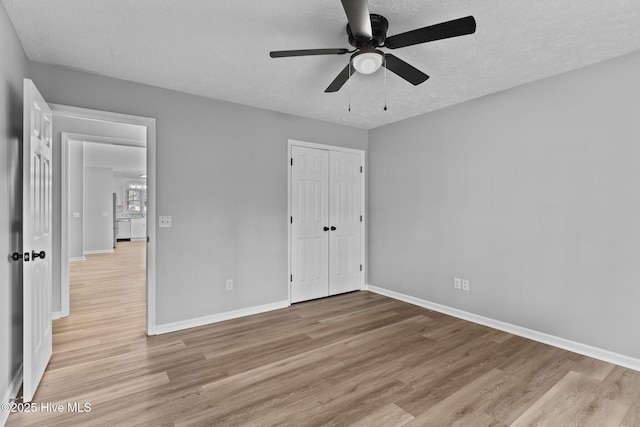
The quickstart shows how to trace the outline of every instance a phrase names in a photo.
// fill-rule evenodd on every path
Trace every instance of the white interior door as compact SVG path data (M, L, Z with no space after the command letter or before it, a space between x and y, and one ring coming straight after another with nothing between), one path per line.
M52 249L52 115L49 107L31 80L25 78L24 82L23 193L23 332L23 356L24 360L23 397L25 402L31 401L52 354L52 312L51 293L52 271L51 259Z
M328 228L328 171L329 151L293 146L292 150L291 197L291 234L292 238L291 247L291 301L296 302L328 296L328 241L329 237Z
M298 302L361 289L362 283L362 178L361 171L362 161L361 154L292 145L291 152L291 302Z
M332 151L330 155L330 168L329 172L330 188L330 213L329 280L329 292L332 295L361 289L361 223L362 219L361 194L361 164L360 155L342 152Z

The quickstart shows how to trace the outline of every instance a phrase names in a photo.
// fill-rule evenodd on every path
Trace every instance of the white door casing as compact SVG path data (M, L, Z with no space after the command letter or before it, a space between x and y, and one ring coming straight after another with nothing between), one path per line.
M51 299L52 271L52 115L49 107L31 80L24 78L23 179L23 345L23 370L23 398L26 403L31 401L52 354L52 303Z
M146 128L147 172L147 213L146 220L147 248L146 252L147 292L146 300L147 310L147 335L154 335L158 334L156 322L156 184L156 119L154 118L90 109L58 104L49 104L55 116L120 123L143 126ZM70 212L68 204L62 203L61 225L61 235L66 237L61 238L60 246L61 254L60 258L61 304L61 312L57 313L60 318L69 315L69 283L68 276L63 273L68 269L69 257L67 239L68 241L68 224ZM65 173L67 167L62 167L62 197L64 201L68 190L68 178ZM66 142L63 134L61 150L64 156L68 149L68 138ZM109 143L115 142L113 138L91 136ZM117 139L118 142L128 142L123 145L139 145L130 141ZM65 133L69 138L80 134ZM66 161L63 156L62 162Z
M291 252L292 277L291 284L291 301L296 302L328 296L328 255L329 233L323 228L328 227L329 218L328 203L328 187L329 151L293 146L292 150L291 195L292 209L290 222L292 231Z
M290 299L292 303L362 289L364 285L364 274L362 266L364 262L363 181L363 151L353 150L295 141L290 141L291 172L289 181L290 189L289 201L290 207Z
M330 151L330 225L329 294L333 295L361 289L361 246L361 223L362 219L360 170L361 164L360 155L349 153Z

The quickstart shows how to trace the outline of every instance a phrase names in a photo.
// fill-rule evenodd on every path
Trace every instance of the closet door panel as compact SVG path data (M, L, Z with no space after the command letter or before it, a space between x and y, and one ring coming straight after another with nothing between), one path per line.
M329 293L332 295L357 290L361 288L361 239L362 190L361 185L361 157L356 154L331 151L329 157L329 210L330 235L329 246Z
M329 292L328 280L329 266L329 233L324 229L328 226L329 204L329 151L293 146L292 150L291 199L292 206L291 229L291 264L292 268L291 295L292 302L296 302L328 296Z

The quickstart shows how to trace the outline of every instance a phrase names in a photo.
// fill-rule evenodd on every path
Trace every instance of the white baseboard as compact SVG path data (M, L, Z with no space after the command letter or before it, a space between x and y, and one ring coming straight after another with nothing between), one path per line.
M61 311L52 312L52 320L56 320L62 318L67 317L70 315L69 310L63 311L64 310L59 310Z
M113 248L110 249L98 250L83 251L84 255L98 254L113 253L115 252Z
M86 259L83 255L82 257L71 257L69 258L69 262L86 261Z
M478 315L450 307L375 286L367 285L367 290L375 293L422 307L468 321L486 326L539 342L550 345L593 358L625 367L633 370L640 371L640 359L635 358L562 338L497 320Z
M16 398L22 384L23 376L23 365L21 364L19 368L13 377L7 389L4 394L0 403L7 403L12 399ZM9 416L10 412L0 411L0 426L4 426Z
M273 303L230 311L213 315L160 325L156 325L153 329L153 334L162 334L210 324L265 312L285 308L290 306L290 302L286 300Z

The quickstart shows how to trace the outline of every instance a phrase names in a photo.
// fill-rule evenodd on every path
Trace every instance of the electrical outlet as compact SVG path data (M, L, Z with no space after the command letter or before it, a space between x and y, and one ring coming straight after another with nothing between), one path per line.
M232 279L228 279L227 281L226 279L226 290L228 291L233 290L233 281Z
M460 290L461 288L461 279L459 278L454 278L454 289L456 289Z
M471 290L470 289L470 284L469 280L463 279L462 282L462 290L467 291Z

